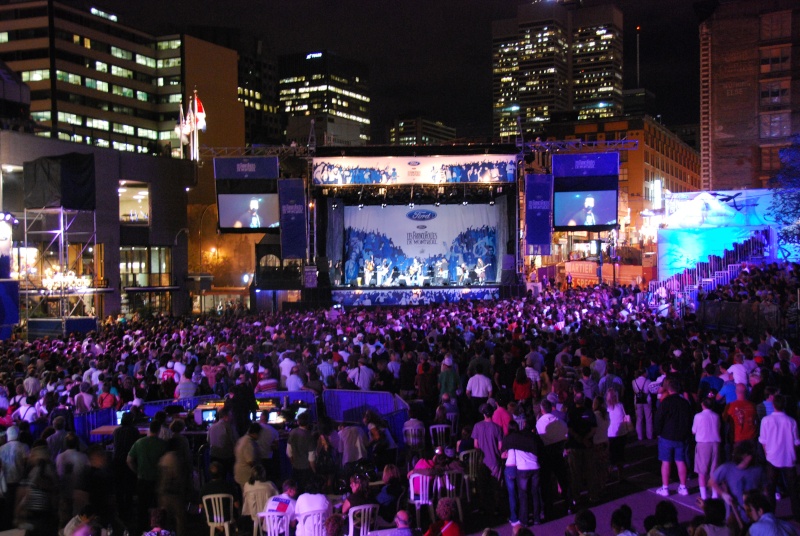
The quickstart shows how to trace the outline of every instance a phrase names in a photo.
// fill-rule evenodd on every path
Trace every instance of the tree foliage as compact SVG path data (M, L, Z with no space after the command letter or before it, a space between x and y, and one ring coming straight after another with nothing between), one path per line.
M781 167L777 174L770 180L770 188L773 193L770 211L778 225L778 235L781 241L790 244L800 244L800 135L794 135L790 146L780 150Z

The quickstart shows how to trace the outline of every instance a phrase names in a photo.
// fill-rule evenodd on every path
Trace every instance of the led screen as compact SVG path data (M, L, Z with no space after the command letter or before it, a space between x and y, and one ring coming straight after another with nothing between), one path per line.
M596 190L594 191L580 191L554 192L554 228L581 228L617 225L617 190Z
M272 229L277 229L279 225L280 214L278 198L278 194L218 194L219 221L220 229L228 231L233 230L245 232L249 230L256 232Z

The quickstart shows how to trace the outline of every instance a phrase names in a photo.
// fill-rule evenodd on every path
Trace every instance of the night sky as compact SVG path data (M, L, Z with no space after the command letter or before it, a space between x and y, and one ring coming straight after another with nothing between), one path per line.
M262 35L275 54L327 50L365 62L370 66L373 142L386 142L386 129L394 117L415 110L456 128L459 137L490 137L492 133L491 112L491 20L515 17L518 0L210 0L97 0L92 4L119 15L121 23L161 35L180 32L184 24L235 27ZM699 71L698 24L692 8L693 0L617 0L617 4L624 14L624 59L625 89L636 87L636 26L641 25L641 85L656 94L658 110L667 125L697 123L699 115ZM601 0L585 0L585 5L608 3Z

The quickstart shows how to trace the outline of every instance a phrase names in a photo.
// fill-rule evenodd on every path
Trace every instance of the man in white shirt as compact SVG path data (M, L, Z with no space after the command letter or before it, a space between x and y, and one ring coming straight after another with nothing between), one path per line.
M283 482L282 488L283 492L279 495L274 496L270 498L265 507L264 511L282 513L286 516L286 522L293 527L296 523L295 509L296 511L296 498L298 495L298 487L296 481L290 479Z
M720 416L712 410L713 398L704 398L701 402L702 410L693 417L692 433L695 437L696 442L695 465L695 470L698 474L700 496L703 501L707 498L707 485L710 476L716 469L718 462L719 445L721 441L720 432ZM712 490L712 498L717 498L716 490Z
M348 372L348 378L362 390L367 391L371 389L373 379L375 375L371 368L368 367L366 358L362 357L358 359L358 366Z
M280 376L280 380L281 388L285 389L287 380L291 374L292 370L297 364L294 359L294 354L291 352L287 352L283 360L279 364Z
M796 457L795 450L800 444L800 438L796 421L784 413L787 401L785 396L781 394L776 394L773 401L774 410L772 414L763 418L761 422L759 441L764 447L767 462L767 471L770 489L770 496L774 493L776 485L779 479L783 485L785 493L789 494L791 501L792 513L795 520L800 521L800 500L796 487L796 471L795 467Z
M536 423L536 429L545 446L539 458L541 470L540 480L541 486L549 488L551 476L555 478L561 490L568 507L572 508L573 503L570 493L571 488L569 478L569 471L564 456L564 446L568 432L567 423L553 414L553 404L547 397L541 401L540 406L542 413ZM542 493L544 516L548 519L552 518L555 498L552 493Z
M297 497L294 514L298 522L296 530L295 536L305 536L316 533L311 526L307 527L301 522L303 515L315 512L322 512L322 524L332 514L332 505L325 495L319 492L318 486L312 482L307 487L306 492Z
M467 396L471 401L473 408L473 414L479 417L479 409L481 405L485 404L488 398L492 396L492 382L484 373L483 364L479 363L475 367L476 374L471 377L468 382L466 388L466 392Z
M733 380L735 384L741 384L748 385L748 372L743 363L743 354L737 352L733 357L733 364L728 367L727 371L729 375Z

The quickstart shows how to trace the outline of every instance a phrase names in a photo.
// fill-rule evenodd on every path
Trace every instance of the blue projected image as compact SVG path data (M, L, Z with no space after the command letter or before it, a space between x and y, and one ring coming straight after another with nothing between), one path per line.
M585 227L611 225L617 224L617 194L616 190L554 192L554 227Z

